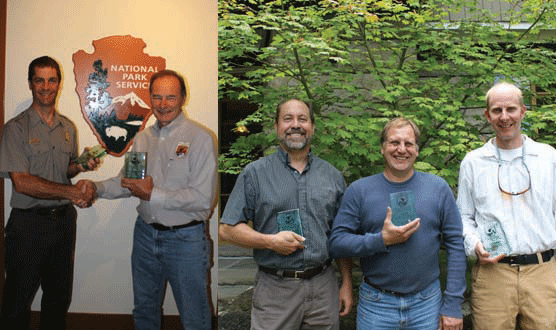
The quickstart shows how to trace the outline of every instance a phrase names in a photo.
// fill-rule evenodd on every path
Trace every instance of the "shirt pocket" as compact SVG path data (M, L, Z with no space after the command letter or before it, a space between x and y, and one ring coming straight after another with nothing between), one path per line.
M36 143L30 144L30 174L36 175L45 174L51 170L55 173L59 172L66 173L70 160L72 152L72 143L69 141L65 141L57 145L52 145L48 143Z
M165 178L165 185L172 188L185 188L190 172L188 158L187 156L182 158L170 158L167 166L167 170L164 176Z
M73 150L71 141L66 141L57 146L55 151L54 153L54 157L60 157L60 162L57 162L57 159L53 159L56 164L60 164L61 168L61 170L67 170L67 166L69 165L71 158L71 157Z
M326 222L330 225L335 215L335 210L337 205L338 195L338 191L330 187L325 187L321 186L319 187L312 187L310 194L311 197L309 201L309 205L313 205L310 207L316 212L318 217Z
M44 173L46 168L51 166L52 161L52 157L50 152L51 148L48 144L44 143L29 143L29 173L33 175L40 175Z
M498 182L498 166L490 164L480 168L473 182L474 187L473 191L474 195L473 197L476 201L476 205L487 203L489 199L491 199L493 193L499 193Z
M44 157L45 154L51 149L49 145L46 143L30 143L29 146L29 150L31 159L34 160L38 158Z

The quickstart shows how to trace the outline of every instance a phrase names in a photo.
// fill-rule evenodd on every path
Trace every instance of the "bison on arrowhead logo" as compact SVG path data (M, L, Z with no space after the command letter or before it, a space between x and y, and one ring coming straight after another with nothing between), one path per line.
M113 156L122 156L130 147L136 134L144 128L152 112L150 107L149 88L150 77L155 73L165 68L165 59L160 57L152 57L142 52L147 45L140 39L129 36L113 36L94 41L95 52L91 55L82 50L73 54L74 72L77 85L75 90L79 96L82 113L101 145Z

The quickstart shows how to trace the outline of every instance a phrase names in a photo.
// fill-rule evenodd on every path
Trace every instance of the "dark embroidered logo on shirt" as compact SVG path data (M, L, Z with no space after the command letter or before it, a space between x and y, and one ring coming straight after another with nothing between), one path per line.
M189 150L190 143L189 145L189 143L179 142L176 149L176 155L180 158L185 156Z

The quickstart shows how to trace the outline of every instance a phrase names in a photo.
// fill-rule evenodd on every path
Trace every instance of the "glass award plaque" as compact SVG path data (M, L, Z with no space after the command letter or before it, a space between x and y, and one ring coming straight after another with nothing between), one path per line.
M511 251L501 224L497 221L492 221L480 226L479 227L480 234L484 249L490 253L490 257L495 257L504 254L509 255Z
M87 165L90 159L99 158L101 158L107 154L107 151L100 145L95 145L82 153L77 159L76 162L82 166L85 170L89 170L88 165Z
M413 191L403 191L403 192L390 193L390 205L392 212L392 223L397 226L402 226L412 221L417 218L415 204L415 197Z
M131 179L144 179L146 175L147 171L147 152L128 152L125 154L124 165L124 177Z
M285 211L278 212L277 219L279 231L291 231L303 237L303 232L300 217L299 209L293 209Z

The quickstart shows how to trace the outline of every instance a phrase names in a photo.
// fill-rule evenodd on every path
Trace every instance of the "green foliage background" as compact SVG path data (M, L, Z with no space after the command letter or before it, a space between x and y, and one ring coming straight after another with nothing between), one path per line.
M383 161L380 151L379 134L385 122L391 117L404 116L414 119L422 131L420 154L415 168L443 176L454 189L457 184L459 165L466 153L482 145L489 134L489 127L482 115L485 93L497 79L503 78L517 83L524 89L526 101L530 104L539 89L546 93L544 104L530 107L523 125L526 134L537 140L556 145L556 117L552 100L556 99L556 52L539 44L554 40L556 4L551 0L509 1L511 8L502 13L479 8L480 1L450 0L429 1L421 0L396 1L358 0L287 1L283 0L219 0L219 98L223 100L245 100L258 105L258 110L236 125L249 127L261 126L263 131L240 137L227 152L220 156L220 171L228 173L239 173L246 164L272 150L277 143L273 130L273 117L276 105L283 99L296 97L312 101L317 116L313 151L342 171L348 183L361 177L382 171ZM448 19L454 13L465 13L465 19L457 22Z

